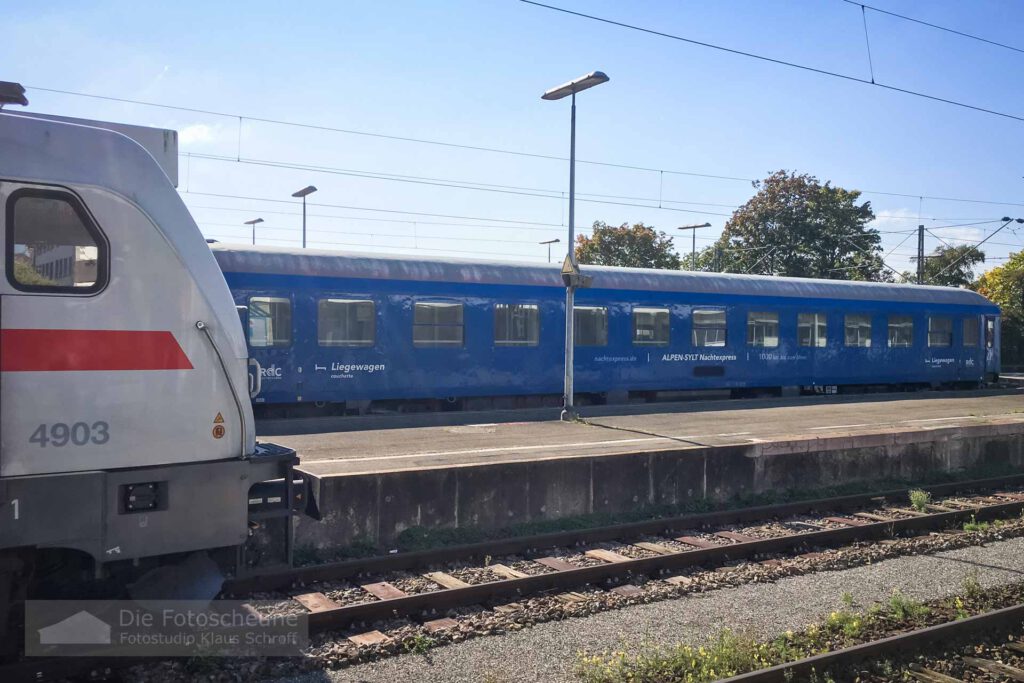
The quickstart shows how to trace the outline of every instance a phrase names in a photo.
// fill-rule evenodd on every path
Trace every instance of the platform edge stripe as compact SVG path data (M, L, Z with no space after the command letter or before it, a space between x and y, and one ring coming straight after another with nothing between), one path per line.
M2 329L0 333L0 372L155 370L192 370L193 366L171 331L52 329Z

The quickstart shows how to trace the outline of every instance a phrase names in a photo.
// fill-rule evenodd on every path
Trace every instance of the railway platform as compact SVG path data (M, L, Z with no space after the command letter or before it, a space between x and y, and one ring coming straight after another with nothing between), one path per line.
M984 467L1024 466L1024 391L1010 389L995 391L914 393L598 407L583 409L583 422L569 424L551 420L528 421L545 415L510 413L471 414L319 420L317 427L335 427L333 432L282 434L282 424L263 425L274 432L274 441L298 450L304 471L314 478L322 521L301 520L297 542L326 550L360 541L387 546L409 527L495 529L525 523L596 514L623 514L781 490L807 490L873 480L919 480L944 472ZM444 424L409 427L402 422L430 420ZM308 421L294 424L295 432L310 432Z

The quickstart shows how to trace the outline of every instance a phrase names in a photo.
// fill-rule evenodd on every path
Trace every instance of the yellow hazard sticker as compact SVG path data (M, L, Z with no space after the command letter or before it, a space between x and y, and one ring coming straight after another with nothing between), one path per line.
M224 419L221 413L219 412L218 412L214 420L214 424L220 424L224 423Z

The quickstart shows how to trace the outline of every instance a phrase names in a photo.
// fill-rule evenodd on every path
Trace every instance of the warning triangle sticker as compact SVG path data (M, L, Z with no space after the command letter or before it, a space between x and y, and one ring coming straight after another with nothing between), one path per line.
M567 255L564 260L561 271L561 275L571 275L576 272L576 268L569 255Z
M224 418L220 412L218 412L214 420L214 424L219 424L224 422Z

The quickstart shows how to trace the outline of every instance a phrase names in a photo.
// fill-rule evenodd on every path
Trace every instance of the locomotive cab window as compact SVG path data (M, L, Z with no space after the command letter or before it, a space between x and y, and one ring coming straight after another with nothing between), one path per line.
M275 297L251 297L249 301L248 321L249 325L249 343L252 348L259 348L288 347L291 343L292 317L291 302L289 298Z
M888 346L894 348L910 348L913 344L913 319L909 316L888 316Z
M979 320L973 317L963 318L962 324L963 336L962 345L965 347L977 347L979 342Z
M99 291L106 284L108 265L108 249L104 238L78 199L71 194L49 190L24 189L12 193L7 205L7 246L6 265L8 281L18 290L28 291L74 293L85 294Z
M748 312L747 335L747 344L756 347L778 347L778 313L770 312Z
M574 333L576 346L606 346L608 342L608 331L607 308L603 307L574 307Z
M535 304L495 304L495 345L502 346L537 346L539 342L539 307Z
M928 317L928 347L948 347L952 346L952 329L953 331L952 319L947 317Z
M845 345L849 347L871 347L872 323L870 315L858 314L850 314L845 316L844 323L845 328L844 333Z
M414 309L413 340L414 346L423 347L461 347L464 342L464 319L463 304L450 302L416 302Z
M318 300L318 345L332 347L373 346L375 338L375 305L373 301L365 300L333 299Z
M818 348L823 348L828 345L828 323L825 319L825 313L799 313L796 319L796 336L801 346L812 346Z
M667 345L670 340L670 313L668 309L654 308L645 308L637 307L632 310L633 332L633 343L637 345Z
M693 346L725 346L726 339L725 310L706 310L694 309L693 314Z

